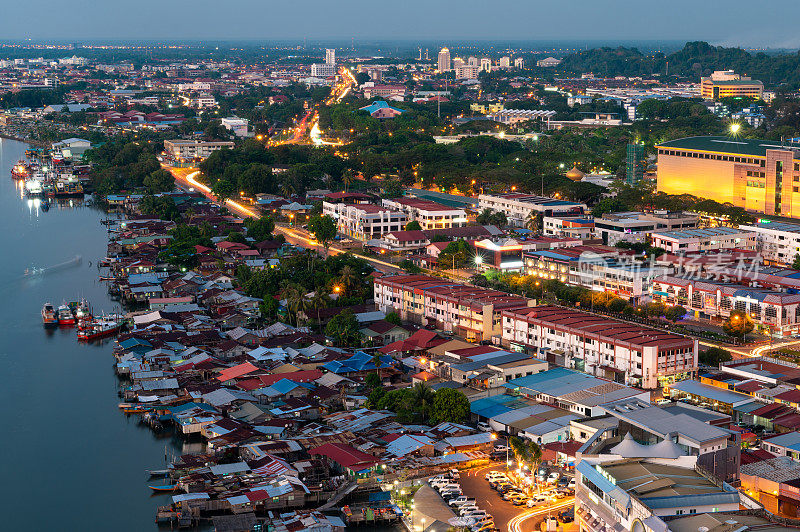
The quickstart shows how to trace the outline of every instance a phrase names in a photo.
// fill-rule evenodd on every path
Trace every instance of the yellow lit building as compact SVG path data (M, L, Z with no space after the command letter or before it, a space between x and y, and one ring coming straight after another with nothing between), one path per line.
M726 137L691 137L664 142L657 146L658 153L657 190L670 194L689 194L723 203L728 202L752 212L800 218L800 143L796 143Z
M701 77L701 95L703 99L712 100L718 100L729 97L748 97L756 99L761 99L763 94L763 82L736 74L732 71L716 71L709 77Z

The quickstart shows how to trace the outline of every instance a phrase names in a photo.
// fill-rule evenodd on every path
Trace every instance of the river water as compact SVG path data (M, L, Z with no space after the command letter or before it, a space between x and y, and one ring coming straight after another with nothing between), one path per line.
M39 313L45 300L55 305L85 296L96 310L117 311L119 306L108 297L105 284L100 282L96 262L106 255L107 235L102 212L74 200L41 213L36 202L22 197L9 172L13 164L24 156L25 144L0 138L0 354L0 410L4 427L0 436L0 469L3 475L0 490L3 530L103 530L126 531L155 530L155 506L168 503L168 495L151 495L144 470L164 467L165 452L179 454L181 442L171 437L157 438L150 430L138 424L138 416L125 417L118 408L117 384L110 340L100 344L79 344L74 329L45 331ZM50 268L39 275L24 275L31 268ZM74 257L81 256L81 264L75 264Z

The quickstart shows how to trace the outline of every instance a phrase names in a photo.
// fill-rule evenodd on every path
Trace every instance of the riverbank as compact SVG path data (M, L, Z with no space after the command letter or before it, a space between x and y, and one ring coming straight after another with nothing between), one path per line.
M42 330L40 312L43 302L59 303L85 297L97 311L119 311L119 305L108 296L106 284L100 282L96 262L106 254L107 232L101 222L106 214L77 200L65 200L44 213L34 200L22 197L18 185L10 177L11 166L22 157L30 144L0 139L0 222L5 230L0 233L0 243L6 251L0 265L0 296L7 303L0 308L4 332L0 337L0 386L5 396L4 406L8 414L0 467L15 486L3 497L6 505L5 527L10 530L38 530L50 525L30 518L41 514L44 500L47 513L65 530L111 529L124 532L154 529L153 508L169 500L169 495L152 495L146 484L146 470L164 464L165 454L183 453L183 443L170 435L154 435L134 417L123 415L118 408L118 380L113 371L111 342L78 343L74 329ZM83 257L81 263L52 269L77 255ZM40 275L25 275L25 270L44 269Z

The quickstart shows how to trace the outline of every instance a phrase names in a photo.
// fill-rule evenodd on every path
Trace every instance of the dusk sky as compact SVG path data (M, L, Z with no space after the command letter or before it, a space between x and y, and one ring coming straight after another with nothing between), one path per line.
M746 0L729 0L725 3L690 0L651 1L631 0L573 0L569 2L522 0L440 2L423 0L383 3L353 0L343 2L252 0L140 0L133 2L78 0L66 4L52 0L4 1L0 27L0 37L7 39L61 39L80 40L103 39L303 39L420 39L445 41L449 39L560 40L590 39L705 40L718 44L764 47L800 47L800 37L796 31L796 21L800 11L798 0L772 0L767 8Z

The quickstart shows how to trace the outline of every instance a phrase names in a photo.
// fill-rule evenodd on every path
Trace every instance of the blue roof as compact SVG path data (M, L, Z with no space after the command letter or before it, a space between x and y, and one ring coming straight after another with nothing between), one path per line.
M358 350L354 355L347 359L331 361L320 366L320 368L330 372L339 374L343 373L373 370L377 368L372 360L373 356ZM381 355L380 360L380 368L393 367L394 359L388 355Z
M528 388L552 396L562 396L573 392L582 390L605 383L606 381L592 376L565 368L558 367L543 372L514 379L507 383L507 387L518 388Z
M385 101L374 101L373 103L367 106L358 109L362 111L366 111L371 114L372 114L381 109L386 108L391 109L402 114L403 110L392 107Z
M723 389L718 387L691 380L683 380L670 386L670 390L675 390L686 393L695 395L709 399L713 401L729 404L752 401L752 397L746 394Z
M789 432L776 436L767 438L762 441L787 448L800 453L800 432Z

